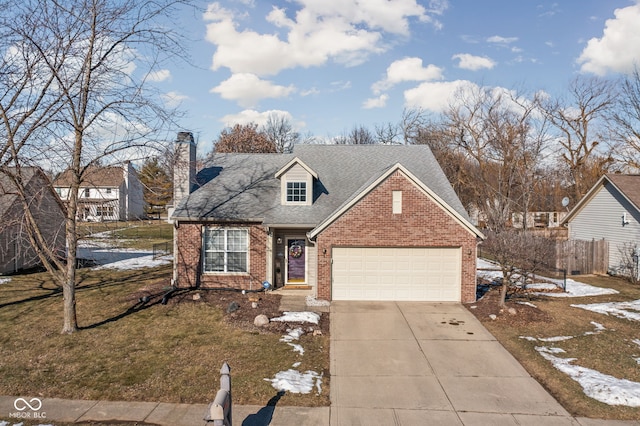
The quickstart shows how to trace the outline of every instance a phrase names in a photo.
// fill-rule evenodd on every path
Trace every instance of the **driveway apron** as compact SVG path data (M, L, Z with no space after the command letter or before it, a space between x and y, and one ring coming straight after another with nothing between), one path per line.
M542 424L565 425L576 424L574 419L545 391L461 303L402 302L333 302L331 307L331 425L416 425L427 424L450 425L505 425Z

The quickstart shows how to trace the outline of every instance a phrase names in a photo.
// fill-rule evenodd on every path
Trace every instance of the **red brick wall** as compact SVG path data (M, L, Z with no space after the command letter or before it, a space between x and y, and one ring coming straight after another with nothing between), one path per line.
M189 287L251 289L257 289L266 278L266 260L267 232L263 226L255 224L250 225L244 224L231 224L225 223L222 227L235 228L249 228L249 258L248 273L244 274L212 273L203 273L202 258L202 226L215 226L215 224L191 223L181 222L177 230L177 285L182 288Z
M476 278L476 237L457 222L439 206L411 183L401 172L395 172L342 216L317 236L318 260L318 298L331 300L331 257L332 247L341 246L428 247L462 247L461 297L463 302L475 302ZM392 191L402 190L402 214L392 214Z

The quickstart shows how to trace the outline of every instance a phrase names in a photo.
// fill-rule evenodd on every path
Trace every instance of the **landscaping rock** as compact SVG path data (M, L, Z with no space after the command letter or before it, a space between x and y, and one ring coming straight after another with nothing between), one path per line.
M256 309L258 307L258 303L256 302L252 302L251 305L253 309Z
M238 310L239 309L239 305L238 303L234 301L229 304L227 308L227 313L232 313Z
M318 336L322 335L322 331L319 329L317 329L313 331L313 336Z
M266 315L262 314L257 316L256 316L254 320L254 325L260 327L267 326L265 325L269 324L269 319Z
M193 293L192 300L195 301L201 300L201 295L199 293L195 293L194 295Z
M509 308L508 311L508 313L512 315L516 315L517 313L516 309L512 308Z
M494 314L490 314L489 316L492 320L496 320L497 318L498 317Z

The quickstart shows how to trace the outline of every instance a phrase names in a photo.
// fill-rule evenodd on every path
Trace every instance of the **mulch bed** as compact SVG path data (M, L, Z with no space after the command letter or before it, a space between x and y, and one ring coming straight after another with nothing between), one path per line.
M537 308L516 302L527 302L535 304L535 298L531 297L530 292L520 290L509 294L504 308L500 307L500 287L496 286L490 288L478 301L464 305L481 321L484 322L491 320L489 315L495 315L496 317L494 321L508 325L520 325L535 322L548 322L552 320L551 316Z
M204 303L219 308L223 315L226 322L235 327L252 332L280 334L286 333L287 329L305 326L305 331L311 333L315 330L320 330L323 335L329 335L329 313L318 313L321 317L318 325L308 323L288 322L270 322L267 326L260 327L254 326L254 320L257 315L264 314L270 319L283 315L279 309L282 296L272 292L247 292L243 294L239 290L179 289L170 295L166 300L166 304L170 306L189 303L193 304ZM127 299L134 303L157 303L161 303L163 296L171 289L168 281L145 287L130 295ZM255 302L256 308L252 307Z

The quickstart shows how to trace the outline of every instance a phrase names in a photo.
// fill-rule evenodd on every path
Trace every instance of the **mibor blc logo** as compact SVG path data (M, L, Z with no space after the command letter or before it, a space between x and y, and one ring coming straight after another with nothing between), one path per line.
M42 419L46 418L46 413L40 411L43 405L41 400L38 398L32 398L28 400L24 398L17 398L14 402L14 407L17 411L13 413L10 413L10 417L19 418L25 418Z

